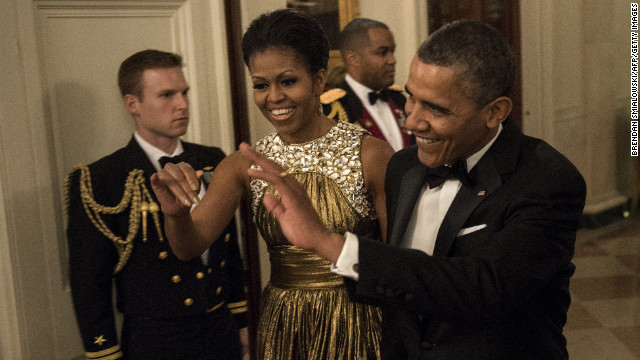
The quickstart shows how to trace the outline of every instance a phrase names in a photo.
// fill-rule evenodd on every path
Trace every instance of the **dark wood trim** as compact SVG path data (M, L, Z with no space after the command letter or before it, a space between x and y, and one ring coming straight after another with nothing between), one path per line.
M451 0L426 0L428 9L428 25L430 34L445 24L460 19L466 19L482 21L496 28L503 34L513 50L517 59L518 65L517 75L511 97L513 104L512 115L513 121L522 128L523 115L522 110L522 86L520 25L519 0L479 0L473 1Z
M238 0L224 0L226 24L231 100L235 141L236 149L242 141L250 143L250 131L247 112L246 89L245 81L244 64L241 51L242 25L240 4ZM256 360L256 337L259 314L260 297L262 289L260 271L260 263L257 231L252 219L251 204L250 198L246 197L240 204L241 228L241 237L244 241L244 250L246 263L245 282L247 290L250 351L250 360Z

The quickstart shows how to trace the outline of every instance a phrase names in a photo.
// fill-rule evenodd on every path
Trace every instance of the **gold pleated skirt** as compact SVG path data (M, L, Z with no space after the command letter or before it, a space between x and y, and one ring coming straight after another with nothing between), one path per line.
M258 359L286 360L341 359L380 359L380 354L381 314L379 308L350 301L341 277L329 271L330 263L307 251L288 245L282 245L270 249L272 268L271 280L264 290L258 333Z

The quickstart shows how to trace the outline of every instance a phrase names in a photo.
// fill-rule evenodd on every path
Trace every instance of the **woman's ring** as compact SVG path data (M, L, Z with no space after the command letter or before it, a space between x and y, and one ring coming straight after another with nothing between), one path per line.
M286 171L284 171L279 174L280 177L284 177L288 175L288 172Z

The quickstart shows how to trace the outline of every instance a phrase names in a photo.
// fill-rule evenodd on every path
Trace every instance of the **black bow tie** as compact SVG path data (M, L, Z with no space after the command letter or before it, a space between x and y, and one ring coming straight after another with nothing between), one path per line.
M164 168L167 163L171 163L176 164L182 162L186 162L188 163L187 159L186 152L184 152L176 156L171 157L167 156L163 156L159 159L160 167Z
M425 178L425 182L429 183L429 188L435 188L439 186L448 179L457 179L463 184L468 186L471 185L471 180L468 175L466 169L466 161L462 160L458 161L451 167L442 165L434 168L427 168L427 172Z
M369 92L368 95L369 101L371 105L374 105L378 99L379 99L386 102L389 96L388 90L387 89L383 89L377 92Z

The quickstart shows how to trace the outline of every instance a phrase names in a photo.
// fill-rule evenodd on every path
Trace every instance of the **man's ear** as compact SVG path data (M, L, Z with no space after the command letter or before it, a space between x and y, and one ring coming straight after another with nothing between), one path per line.
M513 106L512 100L509 97L503 96L498 98L497 98L485 106L486 111L488 112L487 125L490 128L494 128L500 125L503 121L507 119L512 110Z
M135 116L136 116L140 114L139 109L139 105L140 101L139 101L138 97L132 94L125 94L123 98L124 104L127 111L131 114Z
M360 59L358 53L352 50L347 50L344 55L344 59L347 65L351 66L355 66L359 65Z

